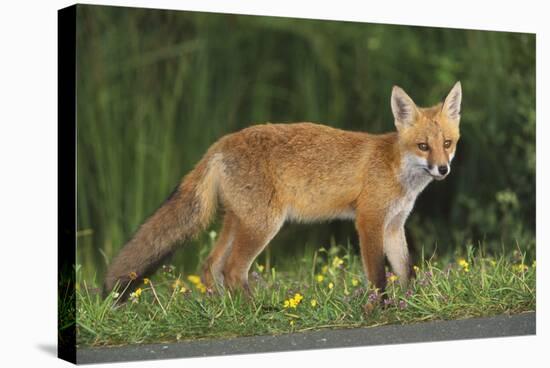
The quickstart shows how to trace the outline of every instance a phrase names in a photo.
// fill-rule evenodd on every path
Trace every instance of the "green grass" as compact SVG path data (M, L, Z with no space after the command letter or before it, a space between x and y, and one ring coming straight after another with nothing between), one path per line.
M328 328L346 328L392 324L406 324L432 320L444 320L486 316L507 313L511 314L535 310L535 262L518 251L506 256L488 257L478 252L474 255L471 250L462 258L426 261L417 268L417 277L404 291L390 272L386 303L371 303L381 296L366 286L359 257L352 253L349 248L333 247L328 250L321 249L305 257L281 265L284 272L274 267L268 270L255 262L250 278L254 296L249 300L239 292L222 294L204 289L203 285L187 275L178 274L172 266L165 266L125 304L116 306L114 292L104 301L98 294L94 283L82 281L77 286L77 340L79 346L97 346L177 341L194 339L289 333Z

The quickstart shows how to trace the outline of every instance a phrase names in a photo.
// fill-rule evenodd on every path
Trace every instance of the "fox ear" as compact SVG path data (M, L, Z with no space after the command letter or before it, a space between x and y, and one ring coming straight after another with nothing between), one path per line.
M406 94L404 90L397 86L394 86L392 90L391 101L391 105L396 127L399 130L405 127L410 126L414 123L417 113L417 108L413 100Z
M462 94L461 84L459 80L453 87L445 99L442 109L442 112L446 114L449 119L459 121L460 117L461 104Z

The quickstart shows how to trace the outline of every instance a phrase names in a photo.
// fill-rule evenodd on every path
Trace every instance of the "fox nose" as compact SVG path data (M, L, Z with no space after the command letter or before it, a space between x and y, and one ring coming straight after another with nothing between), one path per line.
M443 165L438 167L438 170L441 175L444 175L448 173L448 167L447 165Z

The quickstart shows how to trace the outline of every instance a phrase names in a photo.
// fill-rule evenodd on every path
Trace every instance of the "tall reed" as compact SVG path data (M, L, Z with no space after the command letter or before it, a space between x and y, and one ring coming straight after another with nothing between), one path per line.
M490 250L534 243L535 165L535 35L402 26L107 7L83 5L78 8L77 91L78 153L78 260L89 275L101 275L106 264L146 217L151 214L217 138L254 123L271 122L315 121L345 129L378 132L394 130L389 103L391 88L395 83L407 90L420 106L439 102L456 80L461 80L464 88L462 136L451 176L442 183L432 184L419 199L408 226L411 240L416 246L444 253L484 240ZM328 226L287 226L274 241L272 257L286 257L307 242L312 248L334 242L356 241L352 224L336 222ZM175 261L183 266L194 268L203 250L196 244Z

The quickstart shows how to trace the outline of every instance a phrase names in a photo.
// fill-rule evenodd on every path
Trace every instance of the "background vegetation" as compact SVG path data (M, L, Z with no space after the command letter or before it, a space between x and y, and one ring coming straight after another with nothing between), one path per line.
M525 34L280 18L169 11L79 5L77 41L77 121L78 259L83 277L101 279L105 266L143 220L155 210L213 142L223 135L255 123L312 121L350 130L381 132L394 130L389 101L392 84L401 85L419 105L431 105L441 100L457 80L462 80L463 96L462 137L449 179L430 185L420 197L407 225L410 242L427 254L446 255L463 252L467 245L482 246L488 254L516 248L535 250L535 35ZM299 256L328 244L358 244L352 223L334 222L327 225L286 225L260 260L268 265L290 256ZM198 260L209 250L197 244L208 243L208 233L178 254L172 263L188 272L196 270Z

